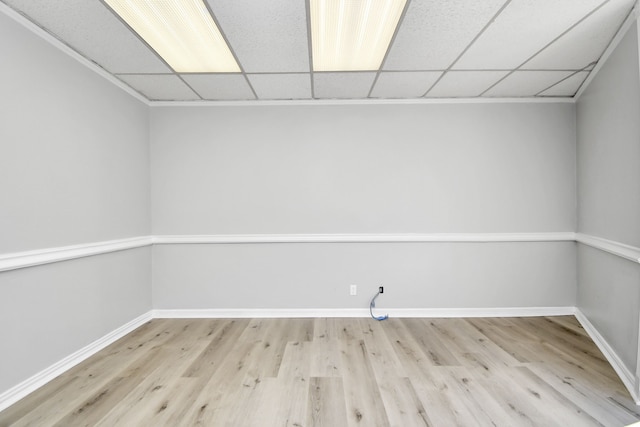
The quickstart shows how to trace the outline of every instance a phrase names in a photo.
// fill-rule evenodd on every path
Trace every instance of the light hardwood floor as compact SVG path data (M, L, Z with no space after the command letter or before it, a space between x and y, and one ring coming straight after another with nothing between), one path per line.
M640 420L639 412L618 377L573 316L559 317L479 319L391 319L381 322L370 319L157 319L149 322L1 413L0 426L368 426L590 426L594 425L623 426Z

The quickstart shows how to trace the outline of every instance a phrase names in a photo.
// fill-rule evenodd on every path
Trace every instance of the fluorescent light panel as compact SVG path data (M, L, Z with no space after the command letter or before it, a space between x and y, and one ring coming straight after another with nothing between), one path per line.
M378 70L383 60L405 6L406 0L310 0L311 10L312 41L313 49L313 67L315 71L341 71Z
M177 72L185 73L196 72L237 72L241 71L223 37L202 0L104 0L108 5Z

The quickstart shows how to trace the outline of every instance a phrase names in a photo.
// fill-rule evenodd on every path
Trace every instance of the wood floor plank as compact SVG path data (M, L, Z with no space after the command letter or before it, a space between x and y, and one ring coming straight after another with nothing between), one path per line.
M380 393L390 425L394 427L415 426L434 426L433 422L430 420L424 407L412 385L408 378L404 377L393 378L387 375L384 380L379 382Z
M430 359L424 352L422 347L407 329L401 319L389 319L384 323L385 331L389 338L389 341L394 349L407 374L412 375L424 365L433 365L430 361Z
M461 364L454 353L462 353L462 349L457 347L455 341L439 330L436 324L436 319L402 319L403 324L421 348L423 353L428 356L429 362L435 366L460 366Z
M545 364L537 363L527 365L530 371L537 376L579 407L589 406L589 413L599 422L603 425L627 425L636 421L639 414L619 410L619 405L612 400L609 396L604 396L600 393L598 393L597 388L591 386L582 381L575 379L571 376L559 374Z
M123 397L123 404L115 406L103 417L98 420L92 420L89 424L98 426L129 425L140 425L149 420L159 413L165 411L171 406L171 410L175 404L172 400L176 393L174 389L175 383L180 377L186 366L190 365L193 361L206 347L207 343L195 338L190 342L184 339L179 342L173 342L165 348L170 349L170 355L164 358L161 365L144 379L129 393ZM73 424L72 420L62 420L61 425Z
M347 339L340 341L343 363L343 382L345 403L347 408L347 424L352 427L365 425L373 427L382 426L390 426L374 373L368 358L368 353L363 339Z
M219 321L218 326L208 337L208 345L203 351L184 372L183 376L187 377L202 378L210 378L220 365L223 360L225 355L231 351L237 344L238 339L249 323L249 319L224 319Z
M311 343L312 349L312 355L310 363L310 376L315 377L342 377L342 360L340 352L339 343L339 339L332 339L330 340L322 339L320 340L315 340Z
M510 371L510 375L514 382L527 392L534 396L534 399L530 399L531 404L537 407L541 412L545 411L554 420L556 425L561 426L573 425L588 426L597 426L601 424L589 414L574 404L568 399L548 384L535 375L525 366L517 367Z
M342 378L323 378L315 377L310 379L308 398L307 421L307 425L317 427L328 427L343 426L347 424L347 417Z
M609 364L573 316L539 318L429 319L390 319L380 322L368 318L294 319L154 319L0 413L0 426L197 426L284 426L301 427L324 426L601 426L619 427L640 420L640 411Z
M536 362L542 361L540 354L543 347L540 340L527 334L523 334L522 331L516 329L515 325L508 319L476 318L478 319L467 319L469 323L507 353L517 360L521 363Z
M446 376L451 367L425 366L423 368L415 370L409 378L418 397L422 403L428 418L434 426L457 426L480 425L477 421L477 417L469 408L469 403L463 400L459 389L450 385L451 380Z
M381 322L371 319L358 319L359 324L363 333L363 337L368 353L369 359L376 377L379 382L383 382L389 378L394 379L407 377L405 370L390 342Z

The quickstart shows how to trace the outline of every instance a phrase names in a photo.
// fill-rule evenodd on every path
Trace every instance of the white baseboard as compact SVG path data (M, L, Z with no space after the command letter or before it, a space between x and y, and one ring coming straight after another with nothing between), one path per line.
M640 405L640 398L635 390L635 385L636 381L635 376L625 365L622 360L595 327L579 309L576 309L575 316L588 334L595 343L606 358L622 381L625 386L628 390L631 396L637 405Z
M152 312L147 312L104 336L61 360L10 389L0 394L0 412L34 391L104 348L142 325L152 319Z
M349 318L358 317L370 317L369 309L352 308L348 309L263 309L247 308L245 309L163 309L153 310L153 318L293 318L342 317ZM575 307L508 307L504 308L412 308L405 309L395 308L376 308L374 314L379 315L387 314L391 317L405 318L410 317L435 318L488 317L520 317L574 315Z

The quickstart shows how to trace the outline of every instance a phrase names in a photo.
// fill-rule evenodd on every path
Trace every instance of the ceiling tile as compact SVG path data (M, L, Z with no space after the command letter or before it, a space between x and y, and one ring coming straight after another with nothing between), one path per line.
M181 76L187 84L205 100L254 100L255 97L244 75L240 74L182 74Z
M499 10L506 0L485 0L481 1L453 0L446 1L438 0L413 0L410 4L383 67L386 70L442 70L448 68L481 30Z
M217 1L207 0L218 22L221 30L225 35L245 72L309 72L309 58L305 2L300 0L229 0Z
M497 18L466 52L454 66L453 69L512 69L519 66L576 23L603 2L603 0L512 0Z
M428 93L426 97L477 97L502 78L508 74L508 71L448 71L442 78Z
M311 99L311 78L309 73L301 73L299 74L249 74L248 77L259 99Z
M489 97L520 97L533 96L566 78L573 73L569 71L515 71L482 95Z
M314 82L314 94L316 98L341 99L348 99L367 98L376 75L376 72L323 72L313 74Z
M432 86L442 73L438 71L428 71L424 72L382 72L379 76L370 97L377 98L413 98L422 97L427 90Z
M529 69L582 69L589 64L598 60L612 39L633 6L635 0L611 0L593 14L525 64L522 68Z
M573 97L580 88L589 74L589 72L584 71L582 72L578 72L569 77L543 92L539 93L539 96L558 96Z
M172 71L157 56L108 9L100 1L74 0L3 0L8 5L21 12L84 56L97 63L107 70L113 73L167 73Z
M198 100L200 99L178 76L172 75L118 75L117 77L151 100Z

